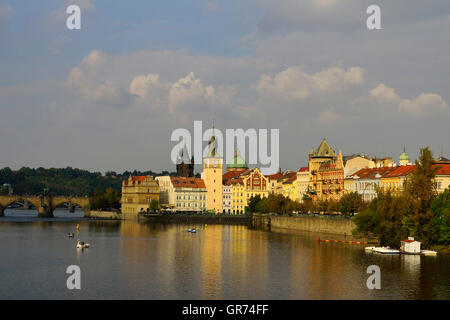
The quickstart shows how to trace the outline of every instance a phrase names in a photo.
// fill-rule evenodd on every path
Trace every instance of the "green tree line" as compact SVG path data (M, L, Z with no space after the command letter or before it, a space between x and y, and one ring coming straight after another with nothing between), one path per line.
M377 189L377 197L370 202L366 209L360 212L354 219L356 226L355 234L361 234L367 236L377 236L382 245L388 245L392 247L398 247L402 239L411 236L422 242L423 247L429 247L433 245L450 245L450 193L449 189L438 195L436 189L435 174L438 169L434 164L432 152L427 147L420 150L420 157L416 164L416 169L404 183L403 191L399 193L388 190Z

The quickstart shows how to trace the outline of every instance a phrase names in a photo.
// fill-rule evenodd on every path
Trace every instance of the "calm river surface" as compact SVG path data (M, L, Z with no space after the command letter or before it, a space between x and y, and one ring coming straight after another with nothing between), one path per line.
M450 257L444 255L433 257L398 255L388 256L364 253L364 245L317 243L318 234L302 233L290 234L278 231L254 230L245 226L225 225L197 225L198 231L195 235L187 232L189 226L180 224L155 224L133 221L92 221L82 218L82 212L57 211L53 219L37 219L37 211L9 210L0 219L0 299L450 299ZM70 265L78 265L81 269L81 290L68 290L66 286L66 268ZM366 271L369 265L378 265L381 270L381 290L369 290L365 284L369 275ZM75 239L65 238L66 232L75 232L76 223L80 223L80 239L92 244L90 248L82 251L75 248ZM321 237L330 239L334 236Z

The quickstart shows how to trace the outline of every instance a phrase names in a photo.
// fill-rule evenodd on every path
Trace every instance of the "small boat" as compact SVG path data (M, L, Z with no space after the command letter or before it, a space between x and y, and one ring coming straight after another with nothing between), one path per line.
M365 247L365 251L373 252L376 247L372 246L370 247Z
M421 254L428 256L437 256L437 251L429 250L421 250Z
M195 228L190 229L192 228L188 229L188 232L192 233L196 233L197 232Z
M373 250L374 252L382 254L400 254L400 250L391 249L390 247L375 247Z
M82 248L80 249L89 248L90 245L89 244L84 242L85 241L77 240L77 243L76 248Z
M70 232L66 234L67 237L72 238L74 237L74 234Z

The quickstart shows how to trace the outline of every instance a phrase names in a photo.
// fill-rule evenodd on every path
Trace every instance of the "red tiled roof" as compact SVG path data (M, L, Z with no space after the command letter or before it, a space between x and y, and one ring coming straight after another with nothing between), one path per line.
M133 184L135 184L135 182L139 182L145 180L146 176L131 176ZM125 185L128 185L129 180L125 180Z
M266 178L270 179L269 180L269 181L272 180L276 180L280 179L283 175L282 173L275 173L277 174L266 175Z
M414 240L404 239L406 240L401 240L401 242L405 242L410 243L416 241Z
M300 172L304 172L309 170L309 167L302 167L297 171Z
M431 167L435 168L437 167L436 175L450 175L450 164L435 164Z
M222 178L223 180L223 181L239 176L243 173L243 171L235 170L231 170L233 171L228 171L224 173Z
M297 180L297 176L296 174L291 176L290 176L287 180L282 183L285 184L292 183L292 182Z
M205 184L203 179L188 177L190 178L182 177L171 177L171 181L174 187L177 188L181 188L183 187L188 188L206 188Z
M391 172L385 175L384 178L399 177L404 177L408 175L414 171L416 167L415 165L404 165L406 166L401 166L397 167Z
M385 177L388 174L396 169L398 167L381 167L379 168L364 168L351 175L352 176L357 176L361 179L371 179L376 178L376 177L378 173L381 177Z

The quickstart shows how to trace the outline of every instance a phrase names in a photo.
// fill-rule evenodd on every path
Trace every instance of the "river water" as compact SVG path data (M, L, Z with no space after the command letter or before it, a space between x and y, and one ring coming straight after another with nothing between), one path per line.
M38 219L36 211L12 210L8 209L0 220L0 299L450 299L450 258L447 254L434 257L399 255L388 256L366 253L363 245L336 243L317 243L317 234L297 232L293 234L282 230L255 230L246 226L228 225L196 225L198 232L193 234L187 232L188 224L156 224L139 221L93 221L82 218L82 212L69 213L61 210L55 211L55 219ZM66 285L67 277L66 270L69 265L78 265L81 270L81 290L69 290ZM366 271L369 265L378 265L381 271L381 289L368 290L366 283L369 276ZM64 236L69 232L75 232L77 222L80 226L79 238L91 244L90 249L80 250L75 249L76 237L71 239ZM322 239L332 239L337 237L321 235Z

